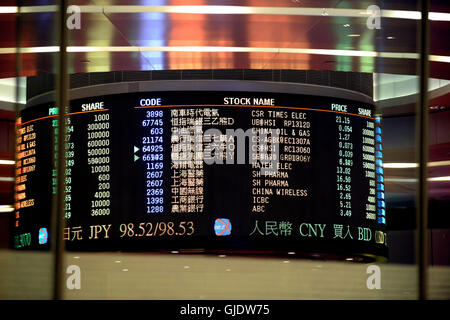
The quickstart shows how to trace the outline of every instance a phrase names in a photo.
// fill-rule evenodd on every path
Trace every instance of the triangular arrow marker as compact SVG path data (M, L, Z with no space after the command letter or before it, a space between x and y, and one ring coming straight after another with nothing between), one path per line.
M135 155L134 156L134 161L137 161L139 158L139 156Z
M135 154L138 150L139 152L139 148L135 146L134 147L134 152Z

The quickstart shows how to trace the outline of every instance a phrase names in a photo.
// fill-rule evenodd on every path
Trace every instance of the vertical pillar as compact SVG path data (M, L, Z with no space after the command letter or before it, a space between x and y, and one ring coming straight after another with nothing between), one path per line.
M58 109L58 131L56 144L58 149L57 168L57 191L54 200L52 213L53 239L52 246L54 257L54 281L53 299L57 300L62 299L63 283L63 258L64 250L63 231L65 223L64 217L65 205L65 150L66 116L68 104L68 97L67 50L67 31L66 24L67 0L60 0L57 14L58 16L56 27L57 28L59 48L56 81L57 79L56 92L56 106Z
M417 121L416 128L418 160L418 182L416 199L417 221L416 225L417 231L416 257L418 265L418 295L421 300L427 299L427 283L428 251L427 242L428 220L428 187L427 183L428 167L428 151L429 145L428 141L429 129L428 81L429 71L429 21L428 17L429 9L429 0L421 0L421 16L419 32L419 48L420 52L419 67L419 98L416 115Z

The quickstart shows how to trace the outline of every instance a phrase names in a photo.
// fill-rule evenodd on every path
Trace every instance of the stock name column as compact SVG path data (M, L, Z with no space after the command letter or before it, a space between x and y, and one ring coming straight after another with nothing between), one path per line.
M305 219L304 213L305 203L309 198L309 186L303 174L310 167L311 159L311 143L310 139L312 130L310 114L293 103L285 108L278 105L275 98L259 97L252 100L254 105L251 115L251 125L256 145L252 146L252 160L256 160L251 165L252 173L251 188L252 198L251 217L255 220L250 222L249 233L250 237L270 237L285 240L298 235L300 220ZM283 207L282 213L278 209Z
M15 216L14 227L20 230L21 224L21 213L27 208L34 207L35 203L35 199L30 197L29 187L27 191L28 180L30 182L29 175L35 171L37 163L36 160L36 139L35 124L22 124L22 119L18 118L16 122L16 140L17 160L15 165L16 171L15 202ZM23 232L14 236L14 247L17 248L26 247L31 245L31 232Z
M54 151L53 134L55 128L54 121L58 116L51 104L46 104L40 108L29 111L25 109L21 111L21 115L16 121L16 147L17 155L15 167L16 175L14 199L15 199L15 214L12 232L13 237L11 243L14 248L48 248L50 230L50 213L52 209L52 192Z

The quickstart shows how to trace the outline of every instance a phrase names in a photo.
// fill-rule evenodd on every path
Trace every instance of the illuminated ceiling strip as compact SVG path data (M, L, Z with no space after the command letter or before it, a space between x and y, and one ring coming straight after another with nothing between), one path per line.
M347 17L366 17L372 13L364 10L356 9L319 8L305 8L283 7L270 7L248 6L205 5L183 5L161 6L115 5L110 6L80 6L82 12L91 13L97 13L101 12L110 13L140 13L144 12L165 13L198 14L253 14L276 15L316 16Z
M385 178L385 181L389 182L408 183L417 183L418 179L412 178ZM432 182L437 182L450 181L450 176L443 176L439 177L431 177L427 179L427 181Z
M450 161L436 161L434 162L429 162L428 165L429 167L444 166L450 165Z
M420 20L421 18L421 12L417 11L396 10L381 10L381 16L384 18L394 18L403 19ZM429 19L430 17L430 12L429 14Z
M47 46L45 47L25 47L19 48L20 51L18 52L23 53L44 53L59 52L59 46Z
M0 9L0 13L4 13L2 14L9 13L17 13L18 11L18 7L14 6L1 6Z
M0 48L0 54L13 54L17 52L17 49L15 48Z
M450 57L448 56L443 56L429 55L429 59L430 61L439 62L443 62L450 63Z
M94 46L68 46L67 48L67 52L77 52L81 53L88 52L137 52L141 51L140 47L132 46L104 46L100 47ZM151 50L154 51L163 51L161 50ZM159 47L152 47L155 48L161 48Z
M20 12L23 13L39 13L54 12L58 12L59 10L59 6L57 5L43 5L41 6L21 6L20 8Z
M96 52L230 52L253 53L281 53L310 54L340 56L371 57L402 59L418 59L420 54L414 53L383 52L369 51L347 50L323 49L291 48L272 48L250 47L236 47L214 46L154 46L150 47L122 46L68 46L67 52L77 53ZM20 49L20 53L50 53L59 51L59 46L48 46L46 47L24 47ZM430 55L429 61L450 63L450 56L444 56ZM0 54L12 54L17 52L17 48L0 48Z
M413 178L385 178L385 182L390 182L407 183L417 183L418 180Z
M435 21L450 21L450 15L449 13L431 12L429 14L429 19Z
M5 54L26 53L44 53L59 52L59 46L44 46L40 47L31 47L11 48L0 48L0 54Z
M383 163L383 167L386 168L393 168L397 169L410 168L416 168L418 167L418 163ZM430 162L428 163L428 167L433 167L446 166L450 165L450 161L446 160L448 161L438 161Z
M0 205L0 212L12 212L14 211L14 207L11 205Z
M0 165L14 165L15 163L15 161L13 160L0 160Z
M305 16L353 17L360 17L365 18L372 14L372 11L357 9L329 8L279 7L240 6L191 5L145 6L137 5L108 5L104 6L96 5L81 5L80 8L82 13L171 13L194 14L251 14ZM418 11L394 10L381 10L381 17L386 18L408 19L417 20L421 19L421 13ZM53 5L45 6L24 6L20 8L20 12L25 13L57 12L59 6ZM450 14L446 13L432 12L429 15L429 19L435 21L450 21ZM0 13L17 13L19 7L15 6L0 7Z
M134 52L138 51L145 52L226 52L261 53L284 53L307 54L329 55L336 56L374 57L404 59L418 59L420 54L414 53L382 52L350 50L320 49L296 48L272 48L250 47L236 47L214 46L187 46L141 47L119 47L111 46L101 47L71 46L66 49L69 52ZM435 56L430 56L430 61L443 62L450 63L450 56Z
M397 169L410 168L417 168L418 166L418 164L416 163L383 163L383 167L386 168L393 168Z
M443 176L439 177L433 177L428 179L428 181L450 181L450 176Z

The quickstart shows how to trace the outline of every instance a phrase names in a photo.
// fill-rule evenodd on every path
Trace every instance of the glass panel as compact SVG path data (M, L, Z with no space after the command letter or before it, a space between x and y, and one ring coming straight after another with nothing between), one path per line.
M393 189L391 179L397 178L398 170L383 172L382 161L414 162L415 142L414 135L415 101L411 101L408 118L393 112L399 104L378 106L401 95L417 93L417 82L407 83L397 80L417 79L416 61L396 57L395 52L417 53L415 38L418 32L416 19L384 18L380 27L376 18L368 19L366 11L371 3L343 2L335 8L328 2L308 2L312 15L304 15L306 4L277 2L267 15L256 2L247 1L245 14L235 14L232 7L224 7L221 15L193 6L189 12L173 3L134 3L150 7L119 8L114 1L100 11L81 14L81 29L70 32L70 46L88 46L70 54L71 82L79 90L73 91L70 114L75 162L72 168L70 216L67 220L65 264L79 266L82 276L79 291L75 282L65 292L65 298L176 299L250 299L345 298L350 299L417 298L417 285L414 258L415 185L400 183L400 192ZM178 167L173 157L177 128L199 128L188 120L200 120L200 130L249 127L278 128L291 139L293 130L304 139L293 144L300 150L289 152L288 144L280 146L280 173L266 179L250 164L240 166L199 163L199 167ZM202 91L202 100L185 86L182 92L163 80L196 82L195 88ZM238 80L242 89L224 84L206 89L201 80ZM283 94L285 82L295 82L299 102L294 103ZM204 124L205 112L216 113L224 122L220 125ZM365 94L357 102L343 98L341 88ZM374 84L379 96L376 114L370 107ZM383 263L383 246L392 239L388 263ZM398 83L391 97L385 79L391 77ZM311 84L323 86L315 98L309 98ZM261 80L277 83L277 91L268 85L260 89ZM250 104L254 113L238 109L241 104ZM382 278L382 289L376 290L379 270ZM96 93L82 88L98 84ZM259 107L253 98L267 98ZM396 207L410 207L395 216ZM406 8L390 4L389 10ZM133 82L137 84L123 86L120 82ZM225 104L233 105L236 110L228 110ZM298 122L283 122L284 117ZM76 181L82 175L85 184ZM168 94L160 90L179 91ZM405 10L418 10L414 5Z
M54 48L58 47L55 3L51 1L41 1L30 7L30 2L22 1L19 8L14 1L2 1L0 19L2 26L1 55L2 64L1 71L1 102L0 113L1 136L0 190L1 231L0 270L1 275L0 288L0 299L53 299L54 256L50 242L53 231L51 225L52 201L51 187L52 173L52 119L49 115L49 109L54 106L54 102L46 104L46 109L36 113L31 112L27 109L30 93L29 80L35 77L40 77L42 85L47 85L54 90L58 53Z
M450 90L450 76L448 64L436 61L432 57L430 61L429 88L429 105L430 109L429 134L429 148L428 183L429 215L428 219L429 237L429 275L428 282L430 299L448 299L450 272L450 257L449 253L450 225L448 216L443 213L450 211L450 197L449 193L450 179L449 175L450 145L448 127L450 116L449 94ZM431 20L430 25L430 56L448 56L448 49L439 39L448 26L448 22ZM448 7L437 1L431 1L431 11L438 13L448 13Z
M57 8L46 2L34 7L25 2L17 33L2 41L2 96L14 91L13 100L26 104L20 114L19 160L11 164L14 139L4 133L8 178L10 191L15 181L17 210L1 219L2 226L20 220L19 227L12 226L4 254L0 295L6 298L55 298L53 286L57 280L64 299L418 299L417 239L418 144L417 107L420 91L420 22L419 1L270 1L262 7L259 1L189 1L135 1L107 0L103 1L70 1L64 23L69 45L62 61L68 72L68 90L53 90L60 84L58 58ZM447 16L433 15L430 54L430 163L429 174L430 242L429 297L448 299L448 221L442 213L448 211L447 158L448 50L444 47ZM50 222L58 213L65 218L59 229L64 250L62 257L49 250L54 234ZM66 94L71 100L61 123L57 101ZM12 65L16 57L7 50L22 47L18 73ZM0 14L1 23L13 30L12 14ZM444 12L448 9L432 2L432 11ZM10 132L14 116L9 119L2 132ZM8 192L4 204L12 205L12 192ZM22 171L10 182L15 166Z

